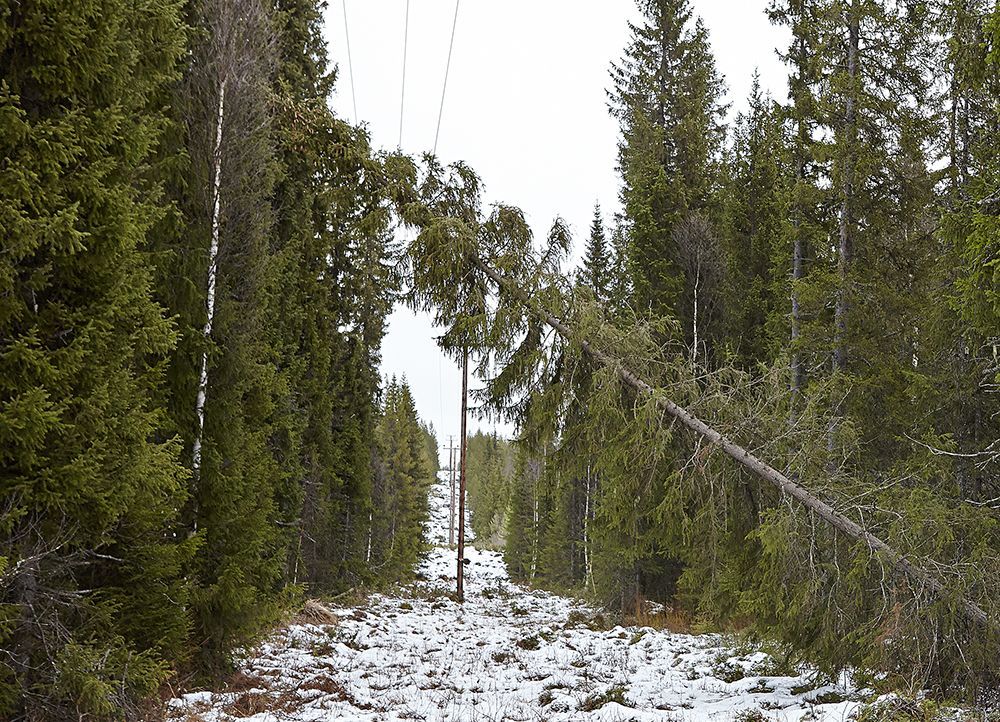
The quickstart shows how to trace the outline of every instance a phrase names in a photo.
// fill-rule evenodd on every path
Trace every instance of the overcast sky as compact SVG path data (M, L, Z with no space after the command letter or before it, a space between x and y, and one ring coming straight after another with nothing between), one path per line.
M437 153L444 163L463 159L483 177L486 202L504 201L522 208L536 235L544 235L556 215L567 219L579 247L583 244L597 200L608 220L618 208L615 163L618 128L606 110L609 64L619 57L628 39L627 21L636 15L634 0L461 0ZM339 115L366 124L376 148L394 148L399 144L406 0L329 0L325 23L330 56L340 71L333 106ZM786 44L785 30L771 27L764 12L768 0L693 0L694 10L707 24L719 71L726 77L732 114L744 107L754 68L759 69L763 87L779 99L786 96L786 72L774 50ZM391 317L383 349L382 374L407 377L421 416L433 424L442 443L460 430L460 374L457 366L440 354L433 339L437 333L428 318L398 307ZM411 154L432 150L455 8L455 0L409 0L409 26L401 148ZM353 66L355 115L344 19L345 2ZM493 427L470 418L470 429Z

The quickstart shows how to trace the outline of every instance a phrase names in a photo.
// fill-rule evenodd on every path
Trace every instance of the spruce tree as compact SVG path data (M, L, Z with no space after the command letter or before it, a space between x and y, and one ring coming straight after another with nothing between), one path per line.
M199 546L188 572L195 586L190 611L193 623L194 664L202 673L228 670L232 649L253 640L276 617L285 601L282 586L289 538L280 523L288 512L279 508L287 481L274 439L284 424L282 406L286 383L277 362L280 357L273 290L277 265L271 239L274 217L270 208L276 169L274 152L270 84L274 68L274 20L270 6L262 1L205 0L190 7L191 22L196 26L184 80L176 87L173 102L185 133L177 139L187 160L169 184L180 215L156 237L161 279L158 293L179 324L181 340L171 364L169 405L174 426L184 441L186 462L191 470L189 499L179 533Z
M910 452L896 441L905 435L921 435L910 399L931 375L927 350L929 327L919 309L931 307L935 250L932 235L933 182L928 154L935 136L930 87L920 68L928 65L931 27L926 7L877 2L791 0L772 5L771 18L790 27L794 39L785 57L792 68L790 108L791 158L795 174L788 231L792 242L791 385L796 394L802 392L807 374L818 381L834 373L841 381L829 402L842 419L831 426L831 451L835 451L837 435L849 446L860 432L865 455L853 459L863 467L888 467ZM899 101L887 103L887 92Z
M692 216L711 222L722 139L722 82L716 71L706 30L700 19L693 20L689 0L639 1L643 21L630 26L631 38L623 56L612 69L611 112L620 123L619 168L623 182L621 194L627 237L624 262L631 281L634 308L679 319L688 345L694 344L696 298L699 292L697 275L703 261L714 261L702 254L704 244L714 238L701 233L674 235L680 223Z
M598 302L605 304L610 300L610 289L612 285L613 262L611 255L611 249L606 238L604 222L599 203L595 204L594 213L583 261L582 281L593 291Z
M820 122L818 109L820 81L825 70L820 19L823 6L822 0L775 0L767 10L771 21L789 27L793 40L782 56L790 71L788 83L788 103L782 108L789 138L787 160L794 176L789 181L788 213L785 226L785 253L777 253L775 257L776 268L783 264L790 282L787 287L789 304L788 325L789 384L791 389L790 420L794 421L807 383L807 369L824 365L815 356L818 345L809 330L815 327L806 312L812 306L805 280L830 230L829 204L821 181L825 154L817 132ZM822 318L822 311L814 314Z
M507 511L505 528L506 542L504 550L504 562L511 577L516 580L526 581L533 579L536 569L538 545L538 492L539 480L543 472L543 462L521 445L518 450L514 475L511 482L509 503Z
M394 377L386 387L384 406L377 429L378 461L372 503L373 515L369 531L367 562L376 581L394 582L406 577L410 573L423 546L423 524L427 514L427 494L433 480L427 461L426 440L416 413L411 392L405 381L397 382Z
M164 431L159 405L164 360L176 341L175 329L153 297L147 234L165 209L156 178L167 117L160 100L175 77L185 38L178 2L22 2L0 10L0 145L4 161L0 176L0 221L5 233L0 259L0 568L0 717L16 719L118 718L155 690L172 661L184 653L187 591L179 569L190 549L167 532L186 495L178 445Z
M970 455L952 457L960 496L976 502L1000 496L1000 480L979 459L999 434L996 388L996 330L999 317L991 289L996 286L992 258L1000 223L995 180L1000 176L1000 157L994 140L1000 123L1000 114L989 100L1000 92L1000 13L981 2L946 2L941 18L944 41L940 61L949 81L945 105L947 123L941 145L948 162L948 183L943 201L941 226L938 232L943 251L938 271L941 283L953 289L951 302L936 304L937 317L930 318L941 337L936 345L940 370L936 386L942 408L937 429L944 447L953 442L958 453Z
M781 120L776 105L760 90L759 77L755 72L747 113L738 114L732 133L733 137L722 188L723 223L723 246L727 265L725 277L725 336L737 362L745 366L772 362L787 342L788 334L785 330L788 264L784 240L785 222L787 215L787 173L783 161L785 147Z
M467 495L472 529L475 535L478 548L487 548L502 542L504 538L504 522L510 491L511 478L513 473L513 450L509 442L496 435L477 432L469 438L467 445Z
M286 480L280 502L286 529L291 531L287 577L293 583L309 582L319 590L335 586L329 572L337 552L322 542L328 535L322 528L337 511L326 506L337 497L343 484L334 423L335 408L340 402L338 373L348 362L347 340L339 330L347 295L340 291L340 279L329 268L338 240L329 225L333 199L326 181L337 172L330 148L346 133L328 110L326 100L334 84L322 35L322 13L315 0L284 0L275 5L277 64L274 84L279 106L275 117L279 171L273 197L275 227L272 239L276 264L274 295L279 332L280 366L287 383L280 431L273 439L285 464Z
M837 206L837 249L835 267L832 352L834 373L856 377L843 411L863 429L867 466L882 466L907 451L896 444L902 434L918 435L911 399L925 383L926 363L921 361L928 331L921 309L929 306L932 293L931 273L937 254L933 241L933 184L927 154L934 131L934 117L930 109L928 80L919 70L928 63L930 25L926 7L864 2L833 2L824 21L833 40L827 44L829 80L819 108L832 130L830 176ZM896 101L887 105L884 93L891 92Z

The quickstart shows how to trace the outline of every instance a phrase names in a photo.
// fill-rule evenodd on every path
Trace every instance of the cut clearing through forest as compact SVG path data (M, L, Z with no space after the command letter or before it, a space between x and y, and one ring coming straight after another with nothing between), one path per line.
M443 480L431 490L427 538L434 547L419 566L417 581L390 594L375 594L357 606L329 607L331 624L295 623L279 631L245 658L230 690L192 692L170 702L169 719L173 722L219 722L235 719L300 722L335 720L382 721L617 720L846 720L871 693L852 688L848 676L834 683L806 668L790 669L775 658L716 634L688 635L648 627L615 625L603 612L577 600L511 584L500 553L467 547L466 602L461 606L450 599L455 580L455 553L447 548L448 484Z

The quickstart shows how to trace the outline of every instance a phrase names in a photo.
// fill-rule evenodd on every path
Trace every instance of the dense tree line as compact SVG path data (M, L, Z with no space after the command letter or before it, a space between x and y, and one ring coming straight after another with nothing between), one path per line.
M774 101L755 82L746 109L726 125L723 92L705 29L686 0L644 0L629 44L611 72L610 110L620 124L621 214L608 231L598 211L580 271L569 281L542 271L560 251L552 242L535 263L510 260L511 239L475 247L559 318L572 320L594 341L718 427L944 577L953 599L970 596L989 606L1000 563L998 523L995 260L998 220L996 146L1000 16L990 2L831 0L774 0L768 11L773 22L790 29L788 101ZM887 685L976 694L995 683L996 632L971 629L950 603L889 575L866 553L669 425L645 402L574 345L545 335L526 317L517 344L503 302L479 332L492 365L494 405L521 424L517 462L507 475L506 549L512 574L537 584L580 590L628 613L655 599L716 623L752 620L755 629L787 643L832 670L848 664L875 671Z
M0 227L0 593L0 718L115 718L130 713L170 675L203 676L227 671L233 649L252 641L298 598L392 579L415 559L427 480L436 468L436 443L428 430L420 430L406 385L391 383L383 397L377 373L380 343L397 284L391 210L400 180L397 158L372 152L365 132L335 117L326 104L335 79L321 35L321 3L310 0L155 0L64 3L40 0L0 6Z
M386 388L383 411L376 430L376 437L379 460L376 467L373 500L374 514L368 529L369 537L365 563L370 569L388 579L401 580L409 574L423 545L423 523L427 515L428 488L436 478L438 448L430 431L419 422L410 390L406 383L391 379Z
M467 495L470 511L471 530L476 541L477 548L498 548L505 540L505 516L508 505L509 481L513 471L515 452L512 443L496 434L478 431L468 437L466 455Z

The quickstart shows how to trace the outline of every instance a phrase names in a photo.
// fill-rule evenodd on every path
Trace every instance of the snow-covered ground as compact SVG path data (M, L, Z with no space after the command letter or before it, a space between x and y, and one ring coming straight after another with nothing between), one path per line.
M330 609L338 621L330 625L296 624L278 632L248 658L236 685L228 691L191 693L170 702L171 721L208 722L237 719L301 722L336 720L458 722L463 721L673 720L754 722L758 720L846 720L858 706L849 688L817 684L812 675L777 676L775 663L763 652L738 654L716 635L691 636L639 627L605 627L595 622L601 614L579 601L512 585L498 553L467 548L466 603L460 606L444 595L454 589L455 553L438 545L420 566L420 581L391 595L373 595L361 606ZM434 488L427 537L435 545L447 544L448 489L445 481Z

